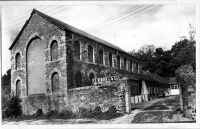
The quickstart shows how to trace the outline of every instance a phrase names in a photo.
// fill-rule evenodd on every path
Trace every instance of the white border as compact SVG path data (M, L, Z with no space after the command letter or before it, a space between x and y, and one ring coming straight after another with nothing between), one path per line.
M0 1L0 6L13 5L42 5L91 5L99 4L97 5L114 4L169 4L195 4L196 6L196 69L196 80L196 98L197 96L196 102L196 106L197 114L196 112L197 118L196 123L169 123L149 124L98 124L74 124L50 125L1 125L1 127L5 129L10 128L16 128L14 129L21 128L34 128L34 129L39 127L40 129L47 128L55 129L60 128L81 128L85 129L92 128L200 128L200 93L199 95L200 89L200 85L199 81L200 76L199 75L200 69L198 69L200 65L199 59L200 59L199 55L200 55L200 26L200 1L198 0L135 0L129 1L131 0L117 1L112 0L110 1Z

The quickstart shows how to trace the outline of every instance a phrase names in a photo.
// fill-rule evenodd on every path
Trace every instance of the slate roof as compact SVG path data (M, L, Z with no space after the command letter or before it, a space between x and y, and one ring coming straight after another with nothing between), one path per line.
M148 72L142 72L144 73L140 74L141 78L147 81L152 81L164 84L169 84L169 81L164 78L159 76L159 75Z
M68 30L75 33L86 37L95 41L111 48L115 49L119 51L127 54L137 59L138 61L139 59L133 56L129 53L125 51L119 47L106 41L92 35L79 29L72 26L61 21L47 15L35 9L33 9L33 10L30 17L26 22L22 28L18 35L10 47L9 50L11 50L15 43L18 39L21 34L31 18L34 13L35 13L42 17L51 23L55 25L61 29L64 30Z

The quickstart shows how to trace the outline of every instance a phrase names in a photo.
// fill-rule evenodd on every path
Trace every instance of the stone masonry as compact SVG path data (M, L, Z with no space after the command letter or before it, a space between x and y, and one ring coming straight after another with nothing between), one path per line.
M11 85L12 93L16 94L17 86L20 86L20 97L22 100L23 114L34 114L39 108L46 112L50 110L58 110L60 111L66 109L76 111L78 107L87 105L94 106L100 105L104 111L110 105L114 104L119 110L125 110L121 107L125 108L122 103L126 101L118 96L120 91L119 88L121 87L120 83L110 84L111 86L100 87L92 86L91 82L90 73L94 74L94 78L117 75L131 77L135 77L139 70L140 61L117 47L102 40L90 35L62 22L48 16L34 9L30 17L25 24L10 48L11 52ZM80 59L76 60L74 57L74 42L76 41L80 42ZM53 41L57 41L57 54L58 58L56 60L52 60L51 53L52 53L51 44ZM54 79L58 78L59 82L58 90L54 91L52 87L53 83L52 77L55 72L58 76ZM81 74L81 87L76 87L75 74L79 71ZM93 62L88 62L88 46L91 45L93 49ZM103 51L103 64L99 64L99 55L98 53L101 48ZM19 52L20 56L20 67L16 69L16 56ZM45 47L40 50L42 51L37 51L36 46L34 46L35 41ZM109 53L112 53L112 58L110 58L112 62L112 66L110 66L109 57ZM38 84L34 87L30 87L34 81ZM42 83L38 82L33 78L39 78ZM120 64L117 64L117 58L120 57ZM34 58L34 52L38 52L36 54L38 58ZM124 57L127 61L124 67ZM39 67L45 71L36 70ZM45 61L42 65L40 60ZM131 59L132 65L130 62Z
M148 77L149 73L145 75L142 72L141 61L114 45L91 35L78 29L46 15L36 10L33 10L30 17L26 22L13 43L10 48L11 54L11 89L13 94L18 95L22 100L23 114L28 115L34 114L38 109L42 109L44 113L45 113L51 110L56 110L60 111L65 110L70 110L76 113L81 107L88 108L94 108L99 105L104 112L111 106L115 106L120 113L128 113L131 109L131 101L134 97L133 95L140 95L140 93L136 94L130 94L130 90L135 91L135 86L140 87L142 80L148 81L146 84L148 89L159 89L164 90L162 82L158 82L154 77ZM119 79L112 82L100 85L93 85L92 81L96 78L116 76L117 75ZM129 83L128 79L136 80L137 84ZM149 97L143 95L144 99ZM148 82L151 82L151 86Z

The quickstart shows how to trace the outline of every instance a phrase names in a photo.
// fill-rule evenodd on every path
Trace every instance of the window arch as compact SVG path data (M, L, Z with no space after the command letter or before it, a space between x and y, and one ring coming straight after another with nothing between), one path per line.
M93 72L92 71L89 75L90 83L91 86L92 84L92 80L93 80L95 76Z
M59 59L58 58L58 43L55 39L54 41L52 41L50 49L52 50L50 50L51 52L51 61Z
M127 64L127 60L128 59L124 58L124 69L127 70L126 68Z
M112 53L109 53L109 64L111 68L112 66L113 63L112 62Z
M75 78L75 86L77 87L81 87L82 85L82 74L79 70L77 73L76 71Z
M93 62L93 48L90 44L88 47L88 60L89 62Z
M26 55L26 65L27 75L26 73L27 81L27 86L26 84L27 90L27 95L30 94L36 94L45 93L46 88L45 87L45 79L44 79L46 74L45 71L45 55L44 51L46 47L45 40L41 37L36 36L29 40L28 44L27 42ZM35 63L36 62L38 63ZM36 80L38 81L35 81Z
M75 59L80 60L80 43L77 41L75 41L74 44L74 57Z
M55 92L59 90L59 76L57 72L56 72L54 73L53 73L51 78L52 86L52 92Z
M103 64L103 50L101 48L99 51L99 64Z
M21 82L22 81L18 80L16 82L16 96L20 96L21 94Z
M117 66L119 70L120 68L120 56L118 54L117 59Z
M21 66L21 57L20 53L17 53L15 57L15 68L16 70L20 68Z

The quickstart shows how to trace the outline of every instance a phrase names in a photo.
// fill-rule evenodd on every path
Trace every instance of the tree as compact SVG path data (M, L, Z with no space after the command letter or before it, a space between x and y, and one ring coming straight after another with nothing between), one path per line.
M192 66L195 72L196 66L196 59L195 55L196 51L196 42L192 40L188 39L184 39L180 40L181 41L175 43L175 45L173 45L171 50L172 54L172 61L174 69L174 70L181 66L182 65L192 65Z
M11 69L7 70L6 74L3 75L1 79L2 81L2 85L1 83L2 87L1 86L2 95L1 93L2 99L2 107L3 111L6 107L9 99L10 99L11 85L10 86L11 82Z
M188 39L185 37L184 37L179 41L174 44L176 45L173 45L171 50L173 55L173 59L172 61L174 65L175 69L176 69L182 65L192 65L192 66L195 72L196 66L196 44L195 37L196 31L193 25L191 24L189 24L189 32L190 38Z
M22 108L21 110L22 107L20 103L23 101L17 96L12 96L10 100L8 101L8 105L6 109L5 114L6 116L4 117L16 117L21 115L22 113Z
M156 67L155 71L154 72L159 75L162 76L170 76L172 75L171 66L172 68L170 61L172 57L171 56L171 51L169 50L164 51L162 48L156 48L155 52L154 53L154 64Z
M153 73L155 73L161 76L169 77L171 76L175 76L175 70L181 66L184 65L191 65L195 72L196 66L196 54L195 56L196 50L196 45L195 36L196 32L194 26L193 27L190 23L189 28L189 33L190 37L189 39L184 36L180 38L180 41L175 42L175 44L170 48L172 49L164 51L162 48L156 48L152 45L147 45L142 47L136 52L133 51L131 54L143 61L143 70L149 71Z
M141 47L138 51L139 52L134 53L132 52L131 54L139 59L143 61L143 69L147 71L151 71L150 72L154 71L153 55L153 54L155 50L155 46L153 45L145 45Z

